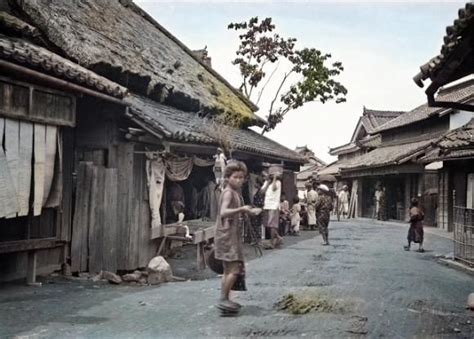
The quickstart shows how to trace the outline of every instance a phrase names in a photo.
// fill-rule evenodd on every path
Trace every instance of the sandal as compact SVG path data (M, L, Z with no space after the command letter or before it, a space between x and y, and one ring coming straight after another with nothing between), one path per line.
M404 246L404 250L406 251L410 251L410 247L408 246Z
M417 252L422 253L426 252L425 251L422 247L421 249L418 249Z

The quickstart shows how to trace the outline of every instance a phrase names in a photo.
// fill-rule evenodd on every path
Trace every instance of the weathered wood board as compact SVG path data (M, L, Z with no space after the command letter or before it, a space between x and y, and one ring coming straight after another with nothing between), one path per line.
M88 267L88 235L89 227L90 205L90 201L93 172L92 167L92 163L87 163L81 162L79 165L77 178L75 212L74 215L72 235L71 254L71 270L74 272L80 272L87 271Z
M57 126L46 125L45 146L45 173L44 186L43 201L42 205L45 206L51 190L52 186L53 179L55 171L55 162L57 147Z
M104 196L103 203L104 219L103 224L95 226L101 229L100 235L102 236L102 259L103 269L114 272L118 270L117 255L117 209L118 203L117 199L118 183L118 178L117 169L105 169L104 182Z

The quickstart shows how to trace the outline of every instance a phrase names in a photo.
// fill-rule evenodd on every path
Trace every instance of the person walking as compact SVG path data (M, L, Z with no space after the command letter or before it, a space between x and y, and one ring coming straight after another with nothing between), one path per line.
M317 225L320 233L323 239L323 245L325 246L329 245L328 236L328 228L330 220L330 214L333 209L333 198L331 197L329 188L326 185L322 184L318 186L318 197L315 206L316 215L317 221Z
M419 204L418 199L414 198L411 201L410 211L409 209L410 227L407 234L408 245L403 247L406 251L410 250L412 241L419 244L418 252L423 253L424 251L423 246L424 236L423 223L424 215L423 211L419 208Z
M349 195L348 186L344 185L342 189L339 193L338 198L339 215L341 215L345 218L349 217L348 216L349 208Z
M281 188L281 182L278 178L277 174L271 174L262 187L262 191L265 192L264 205L264 209L265 213L264 218L264 223L266 228L270 229L271 235L271 243L273 248L277 248L280 247L283 241L282 237L278 234L279 223Z
M245 272L242 236L242 214L253 215L259 213L260 209L254 209L250 206L242 206L239 192L244 182L247 171L246 165L239 161L235 161L228 164L224 171L224 177L227 184L222 193L220 199L218 217L216 223L216 231L214 240L215 246L215 259L222 261L224 273L222 277L221 298L217 307L224 313L229 312L237 313L240 307L240 305L230 300L230 292L239 278L244 280Z
M315 191L312 183L308 182L305 186L307 191L306 192L306 207L308 218L308 229L312 230L316 229L316 216L315 205L318 198L318 193Z

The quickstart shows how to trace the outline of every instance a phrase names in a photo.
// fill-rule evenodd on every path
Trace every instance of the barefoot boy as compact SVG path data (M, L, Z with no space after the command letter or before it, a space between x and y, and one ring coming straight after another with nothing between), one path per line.
M236 282L239 275L244 274L244 262L242 236L241 213L256 214L261 210L257 209L253 209L249 206L242 206L239 192L244 182L247 171L246 165L239 161L235 161L228 164L225 169L224 174L226 185L220 199L219 214L216 222L215 245L215 258L223 261L224 273L222 278L221 299L218 308L224 311L235 312L241 307L237 303L230 301L229 296L232 288Z

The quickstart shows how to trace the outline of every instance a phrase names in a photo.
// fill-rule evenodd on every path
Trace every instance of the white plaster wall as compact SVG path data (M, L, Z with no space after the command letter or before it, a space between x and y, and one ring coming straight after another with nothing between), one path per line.
M456 111L456 112L450 115L450 124L449 129L452 130L460 127L466 124L473 118L474 118L474 112L462 111Z

